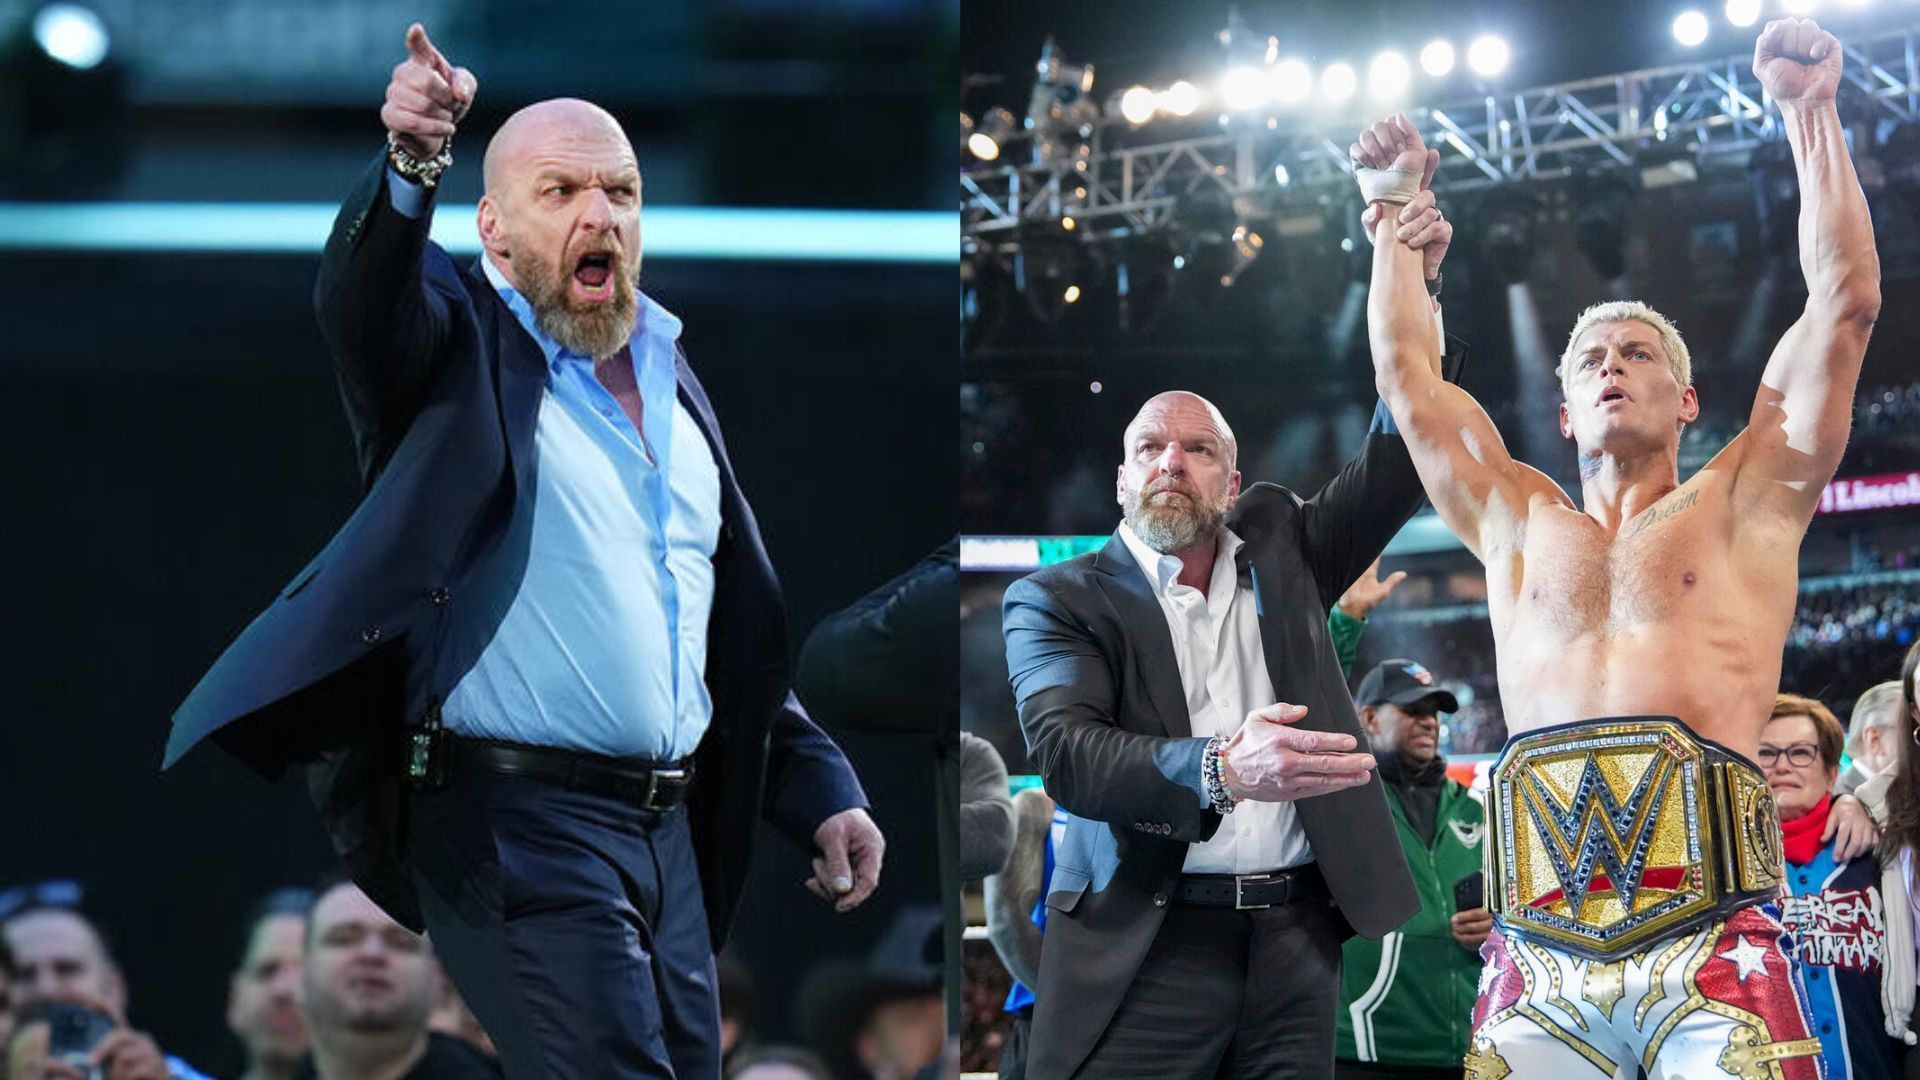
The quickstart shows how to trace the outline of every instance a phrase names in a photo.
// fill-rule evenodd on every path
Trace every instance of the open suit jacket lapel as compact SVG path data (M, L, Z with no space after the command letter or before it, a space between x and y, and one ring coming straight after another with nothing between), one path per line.
M1145 574L1117 532L1097 556L1094 564L1104 576L1096 580L1114 609L1119 625L1126 628L1126 638L1136 657L1148 696L1169 737L1192 738L1191 723L1170 631L1164 613Z

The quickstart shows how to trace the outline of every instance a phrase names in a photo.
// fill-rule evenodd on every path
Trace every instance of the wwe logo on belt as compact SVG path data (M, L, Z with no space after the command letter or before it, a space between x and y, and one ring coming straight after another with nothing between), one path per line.
M1523 773L1526 802L1552 864L1561 889L1541 895L1531 905L1540 908L1564 897L1569 905L1569 917L1577 920L1589 891L1612 889L1627 912L1632 913L1659 811L1667 790L1667 778L1677 763L1662 753L1641 775L1629 799L1619 802L1592 754L1587 758L1571 805L1563 809L1535 770ZM1607 873L1596 878L1596 871L1604 867Z

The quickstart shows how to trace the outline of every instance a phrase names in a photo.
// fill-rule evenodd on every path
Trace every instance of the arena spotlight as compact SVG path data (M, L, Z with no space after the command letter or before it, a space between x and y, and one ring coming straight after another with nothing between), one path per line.
M1488 34L1476 38L1469 46L1467 56L1469 67L1477 74L1483 77L1493 77L1505 72L1511 58L1510 47L1506 41L1497 35Z
M1443 77L1450 73L1454 66L1456 57L1454 48L1450 42L1443 39L1433 41L1426 45L1420 53L1420 62L1423 70L1430 76Z
M1405 57L1397 51L1387 51L1376 56L1368 67L1368 92L1374 99L1393 99L1405 94L1411 78L1411 69Z
M1230 111L1243 112L1257 108L1265 99L1265 90L1261 73L1255 68L1248 66L1236 66L1227 72L1221 83L1221 93L1224 104Z
M1016 122L1010 111L1003 107L995 107L983 115L972 134L967 137L967 146L976 158L982 161L993 161L999 159L1003 147L1013 134Z
M1310 95L1313 85L1312 71L1305 61L1295 58L1282 59L1267 75L1267 91L1274 100L1283 104L1292 104L1300 102Z
M1122 116L1130 123L1136 125L1144 124L1153 117L1157 107L1157 98L1153 91L1143 86L1134 86L1127 89L1120 98L1119 109Z
M1343 63L1334 63L1323 70L1321 78L1321 93L1330 102L1343 102L1352 96L1357 88L1357 75L1350 65Z
M1158 104L1161 109L1175 116L1184 117L1189 116L1197 109L1200 99L1199 90L1192 84L1184 80L1175 82L1159 95Z
M1706 16L1697 10L1688 10L1683 12L1674 19L1671 28L1674 38L1683 46L1690 48L1696 47L1704 43L1708 36L1709 26Z
M88 8L73 3L50 3L41 8L35 15L32 22L34 40L46 55L71 68L87 71L97 66L107 55L109 44L107 28L98 15Z
M1750 27L1758 21L1762 7L1761 0L1727 0L1725 7L1725 16L1732 25L1741 28Z

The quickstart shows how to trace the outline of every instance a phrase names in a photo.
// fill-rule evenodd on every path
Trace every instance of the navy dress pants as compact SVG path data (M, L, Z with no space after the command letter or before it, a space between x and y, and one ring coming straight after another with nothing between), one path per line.
M508 1078L663 1078L715 1080L720 1076L717 980L685 807L658 813L537 778L464 770L444 790L412 793L409 829L411 855L433 950L497 1048Z

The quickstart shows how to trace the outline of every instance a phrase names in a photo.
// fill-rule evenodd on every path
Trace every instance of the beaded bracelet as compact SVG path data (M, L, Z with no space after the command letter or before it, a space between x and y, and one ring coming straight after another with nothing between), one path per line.
M1202 775L1203 787L1213 808L1222 814L1229 813L1234 809L1238 801L1224 780L1221 763L1224 757L1226 737L1217 735L1209 738L1202 757Z

